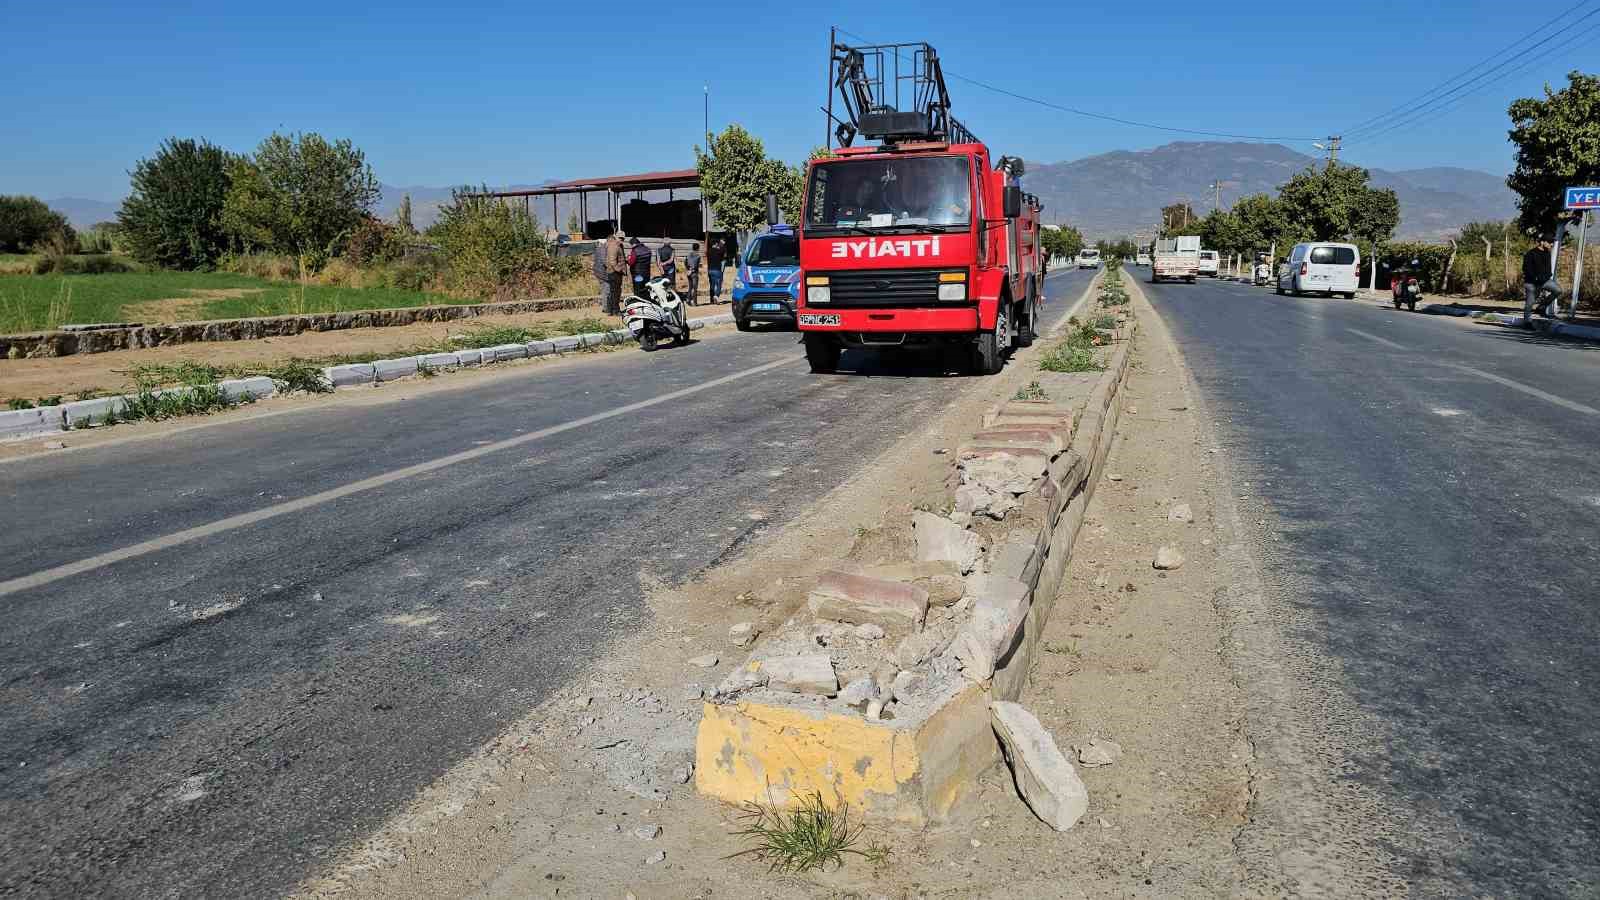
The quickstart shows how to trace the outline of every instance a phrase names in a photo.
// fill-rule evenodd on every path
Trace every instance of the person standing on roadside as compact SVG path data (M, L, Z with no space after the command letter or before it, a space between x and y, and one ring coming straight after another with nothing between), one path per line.
M1524 328L1531 328L1533 315L1541 311L1541 292L1552 276L1553 270L1551 258L1551 241L1541 235L1534 247L1529 249L1523 257L1522 268L1524 287Z
M711 242L707 250L708 282L710 301L713 305L719 302L723 278L723 269L726 253L726 245L723 238L717 237Z
M689 305L697 305L698 284L701 266L700 246L697 242L692 245L691 250L685 259L688 301Z
M617 315L621 311L623 283L627 270L626 252L623 248L623 239L625 235L618 230L605 240L606 276L607 280L606 313L610 315Z
M649 297L647 286L651 273L652 251L636 236L631 239L628 259L632 274L632 286L634 295L644 299Z
M676 265L673 248L670 242L664 242L657 252L657 257L660 267L661 275L667 279L669 289L676 290Z
M592 273L598 284L599 304L603 313L610 314L612 302L609 293L610 286L608 268L607 241L597 241L592 251Z

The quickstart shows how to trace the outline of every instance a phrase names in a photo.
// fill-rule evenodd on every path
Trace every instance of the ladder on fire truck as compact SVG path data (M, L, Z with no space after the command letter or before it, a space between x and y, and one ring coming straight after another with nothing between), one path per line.
M950 143L979 143L978 138L950 114L950 100L937 52L926 42L853 46L833 42L830 62L834 72L826 111L840 147L850 147L857 135L889 144L911 141L936 141ZM836 90L842 99L845 119L833 115L832 93Z

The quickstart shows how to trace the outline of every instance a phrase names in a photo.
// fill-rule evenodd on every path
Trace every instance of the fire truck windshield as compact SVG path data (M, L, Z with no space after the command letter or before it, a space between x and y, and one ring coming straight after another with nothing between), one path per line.
M806 196L805 231L815 235L879 230L937 232L960 231L970 226L972 197L969 160L966 156L870 157L813 165Z

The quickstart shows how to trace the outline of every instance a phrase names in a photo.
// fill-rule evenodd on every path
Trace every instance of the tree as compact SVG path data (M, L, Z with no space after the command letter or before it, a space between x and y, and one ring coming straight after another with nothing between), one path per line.
M1268 252L1275 242L1279 250L1287 254L1287 248L1301 239L1302 235L1296 232L1289 222L1286 209L1277 200L1265 194L1258 194L1240 198L1229 211L1236 223L1238 251L1247 253Z
M1170 237L1181 235L1198 234L1198 219L1188 201L1179 201L1162 208L1162 224L1161 237Z
M1048 257L1053 258L1070 259L1076 257L1086 244L1080 230L1070 226L1062 225L1060 226L1043 226L1041 233L1041 243Z
M1230 211L1214 209L1200 221L1199 233L1204 248L1214 250L1225 256L1246 252L1247 248L1243 247L1243 231L1237 217Z
M446 262L446 276L452 289L471 295L496 296L504 287L529 282L552 269L552 258L539 221L519 204L506 203L502 199L485 196L487 186L475 190L465 187L453 190L451 202L441 207L437 221L428 231L429 238L440 247Z
M777 195L780 207L793 223L798 217L803 177L799 170L767 157L762 142L734 123L718 135L708 135L709 152L697 146L695 151L702 195L714 210L719 224L725 228L746 231L756 230L766 223L766 197L769 192Z
M418 232L413 223L412 204L409 194L404 194L398 206L396 213L396 226L404 235L414 235Z
M579 216L577 211L573 208L569 213L566 225L567 234L576 234L582 232L582 226L579 220Z
M1543 235L1551 235L1564 217L1563 187L1600 183L1600 78L1572 70L1568 75L1568 87L1554 93L1547 84L1544 99L1525 98L1514 101L1507 110L1513 124L1508 137L1517 146L1515 171L1507 178L1507 185L1519 195L1520 224Z
M139 160L130 174L131 192L119 208L118 219L130 255L144 263L167 268L191 270L209 267L229 248L229 235L223 223L224 205L231 182L230 169L239 157L202 139L167 138L152 157Z
M0 196L0 252L24 252L50 244L62 246L75 244L75 234L63 215L55 211L37 197L18 195L14 196Z
M308 268L319 268L343 241L371 215L371 208L379 195L379 185L362 152L345 139L332 143L315 133L287 136L274 133L261 142L253 158L241 158L230 168L231 180L222 216L225 226L245 245L298 256Z
M1352 238L1372 244L1388 241L1399 221L1398 200L1393 191L1368 188L1369 171L1357 166L1334 164L1322 169L1309 168L1295 175L1280 191L1279 199L1292 230L1301 232L1310 240L1326 241Z

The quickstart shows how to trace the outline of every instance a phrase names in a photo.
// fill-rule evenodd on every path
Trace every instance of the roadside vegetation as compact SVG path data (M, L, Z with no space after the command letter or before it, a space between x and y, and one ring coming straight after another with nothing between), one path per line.
M874 843L858 848L866 826L852 820L848 803L830 806L819 792L798 797L789 810L753 803L747 804L741 817L745 825L734 834L753 843L751 847L732 856L750 855L768 865L770 873L798 874L813 870L828 870L843 867L847 856L857 856L877 865L887 860L891 851L887 846Z

